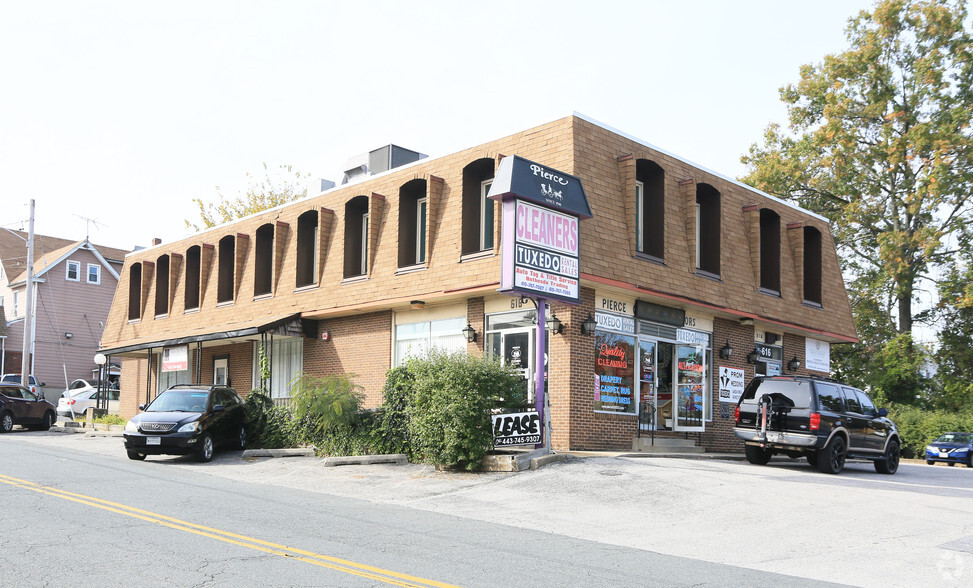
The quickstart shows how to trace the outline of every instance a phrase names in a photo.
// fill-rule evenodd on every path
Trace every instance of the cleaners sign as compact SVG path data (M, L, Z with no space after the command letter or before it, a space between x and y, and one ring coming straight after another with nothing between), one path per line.
M579 220L592 216L579 178L512 155L502 160L489 196L502 202L503 223L501 291L574 303L580 303L579 238Z

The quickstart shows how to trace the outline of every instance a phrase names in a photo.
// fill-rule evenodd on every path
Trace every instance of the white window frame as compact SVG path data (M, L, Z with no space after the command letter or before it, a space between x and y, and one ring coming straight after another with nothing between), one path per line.
M641 252L645 252L645 245L643 240L644 228L643 222L644 192L644 184L640 181L636 181L636 221L637 251Z
M87 263L87 267L86 278L87 283L96 285L100 285L101 281L101 268L100 264ZM92 270L94 270L95 279L93 280L91 279L92 275Z
M19 317L20 296L20 292L14 290L13 295L13 312L12 317Z
M493 248L493 215L493 201L487 198L489 191L494 179L481 181L480 208L480 215L479 219L480 233L479 247L481 251ZM488 206L490 207L491 215L489 226L487 226L487 214ZM486 239L488 234L490 235L490 244L488 247Z
M393 345L395 366L402 365L409 357L422 356L431 348L436 347L452 352L466 350L467 343L461 328L467 323L467 318L460 316L455 316L414 322L397 324L394 328L395 335ZM408 341L416 343L414 350L410 350L411 343L403 348L401 344ZM403 336L408 332L415 333L415 336ZM438 344L445 340L445 345Z
M362 235L361 239L362 243L361 254L361 275L367 275L368 235L369 213L364 213L362 216Z
M700 224L701 220L700 216L701 208L700 204L696 202L695 207L695 265L697 270L700 269L700 262L701 254L700 239L701 233Z
M81 268L81 262L72 260L68 260L66 263L66 272L65 276L67 281L80 282L81 280L80 274ZM72 268L74 269L75 277L71 277Z
M425 246L426 228L427 206L427 198L423 197L418 199L416 203L416 250L415 261L416 265L425 263Z

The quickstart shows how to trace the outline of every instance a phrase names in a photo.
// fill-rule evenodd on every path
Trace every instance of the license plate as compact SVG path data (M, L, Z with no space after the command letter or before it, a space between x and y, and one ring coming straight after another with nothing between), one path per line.
M149 446L155 445L156 446L161 445L161 437L157 436L151 436L146 438L146 445Z
M778 442L780 438L780 433L768 432L767 435L767 441L770 442Z
M942 452L940 452L939 455L939 457L944 458L948 457L948 453Z

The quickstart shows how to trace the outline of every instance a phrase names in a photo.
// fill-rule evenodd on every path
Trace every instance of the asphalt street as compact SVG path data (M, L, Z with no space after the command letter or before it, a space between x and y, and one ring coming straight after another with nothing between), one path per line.
M175 467L234 480L400 506L612 546L814 580L864 586L969 586L973 577L973 470L904 462L895 476L876 474L870 462L850 463L839 476L822 475L802 461L780 460L763 467L735 461L627 457L623 455L575 457L536 470L517 473L454 473L416 464L324 467L320 458L243 458L241 452L222 452L211 464L199 464L185 457L150 457L140 464L159 477ZM10 437L46 447L67 447L127 461L120 438L15 431Z

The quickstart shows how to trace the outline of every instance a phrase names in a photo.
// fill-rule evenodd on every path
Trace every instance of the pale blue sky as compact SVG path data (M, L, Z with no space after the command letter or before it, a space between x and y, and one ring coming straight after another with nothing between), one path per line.
M254 1L64 2L2 0L0 8L0 195L0 226L20 228L30 198L37 200L36 232L68 238L84 238L86 223L78 215L98 219L91 241L123 248L148 244L153 236L170 242L185 235L183 218L197 218L190 198L215 199L217 185L231 197L246 188L246 172L260 173L262 163L282 164L339 182L346 159L391 142L435 157L578 112L727 176L742 175L741 157L770 121L785 122L777 88L798 78L799 67L844 49L846 19L872 3L858 0L780 1L492 2L258 2Z

